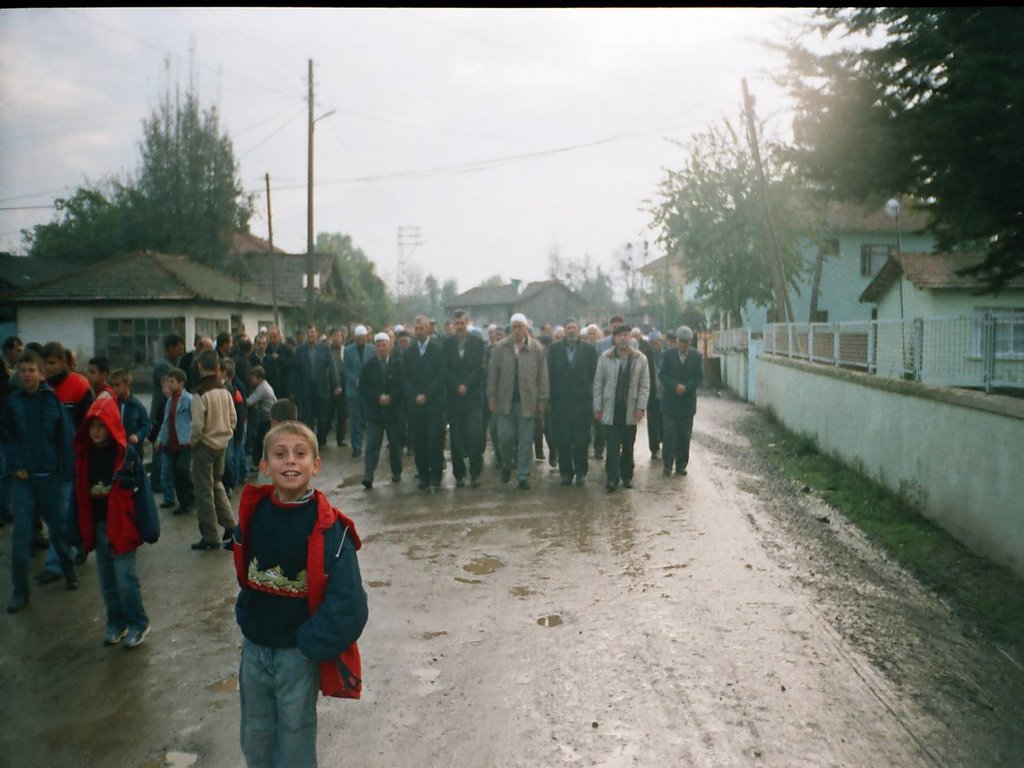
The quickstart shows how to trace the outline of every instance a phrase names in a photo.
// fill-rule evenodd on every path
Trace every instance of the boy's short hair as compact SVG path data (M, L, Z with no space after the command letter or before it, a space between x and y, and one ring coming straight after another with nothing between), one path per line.
M236 369L236 365L235 361L231 358L223 358L220 363L225 371L225 372L229 372L233 375Z
M65 360L65 349L61 343L57 341L49 341L43 347L42 355L44 359L58 359Z
M294 419L282 421L270 429L263 441L263 459L267 458L269 449L277 437L283 434L295 435L304 439L307 443L314 459L319 457L317 436L306 424Z
M169 378L183 384L187 383L187 374L181 369L176 367L172 367L164 374L164 380Z
M257 377L261 381L266 380L266 373L264 367L257 365L250 368L249 375Z
M109 378L112 383L115 383L119 381L125 381L128 385L132 385L132 374L130 369L126 368L119 368L112 371Z
M38 369L42 370L44 362L44 356L34 349L29 348L25 348L18 358L17 365L26 364L34 364Z
M180 344L184 344L185 340L182 336L176 333L169 333L164 337L163 346L165 351L170 349Z
M100 372L110 374L110 363L107 357L99 356L95 356L88 361L88 365L95 366Z
M200 369L210 374L216 373L220 364L220 359L215 350L205 350L197 357L197 364Z
M5 338L3 344L3 351L6 352L14 348L18 345L22 344L22 340L17 336L12 335Z
M273 422L282 422L297 419L298 413L296 404L291 400L287 398L279 398L271 407L270 415Z

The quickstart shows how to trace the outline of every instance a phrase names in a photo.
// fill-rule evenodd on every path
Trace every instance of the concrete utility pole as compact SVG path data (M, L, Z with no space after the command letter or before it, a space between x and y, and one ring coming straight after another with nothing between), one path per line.
M744 77L742 84L748 139L755 162L765 230L771 255L771 266L773 274L773 283L777 310L783 314L783 322L790 323L795 321L786 285L784 271L773 225L767 195L767 187L758 142L754 116L754 100L748 91L747 82Z
M274 324L280 327L278 304L276 269L276 260L273 243L272 211L271 206L271 191L270 186L269 173L265 174L267 201L268 232L269 252L269 262L271 278L271 288L273 307Z
M307 179L307 257L306 261L307 283L307 309L308 321L311 325L314 321L315 305L315 291L314 278L315 274L314 253L313 206L313 139L315 123L335 113L334 109L314 119L313 59L308 62L308 156Z

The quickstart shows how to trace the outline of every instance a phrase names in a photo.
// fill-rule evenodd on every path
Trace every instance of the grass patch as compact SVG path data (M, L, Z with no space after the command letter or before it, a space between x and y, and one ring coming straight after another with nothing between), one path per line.
M957 612L976 626L992 640L1020 647L1024 633L1024 583L1008 568L993 563L967 549L943 529L918 513L908 501L843 463L818 451L816 443L811 437L791 434L769 412L766 429L753 431L751 437L755 446L784 475L817 492L884 550L950 603Z

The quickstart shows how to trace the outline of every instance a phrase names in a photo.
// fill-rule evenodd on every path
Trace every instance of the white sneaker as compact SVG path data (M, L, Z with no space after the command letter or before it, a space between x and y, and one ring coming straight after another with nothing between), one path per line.
M150 631L150 627L148 625L140 631L133 630L129 633L125 642L125 647L130 649L137 647L143 643Z

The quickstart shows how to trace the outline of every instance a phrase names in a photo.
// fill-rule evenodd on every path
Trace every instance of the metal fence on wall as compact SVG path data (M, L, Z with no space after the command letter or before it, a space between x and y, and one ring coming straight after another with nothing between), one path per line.
M764 354L807 360L811 362L864 371L876 375L948 386L982 388L989 393L994 388L1024 388L1024 346L1014 341L1014 319L996 312L972 317L832 323L769 324L764 327Z

